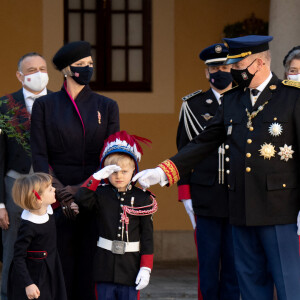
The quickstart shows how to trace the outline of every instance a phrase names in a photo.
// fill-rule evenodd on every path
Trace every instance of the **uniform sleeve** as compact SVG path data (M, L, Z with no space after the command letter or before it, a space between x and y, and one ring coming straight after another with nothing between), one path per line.
M32 160L33 168L35 172L43 172L48 173L49 171L48 153L47 149L46 134L45 130L44 107L43 103L37 99L34 104L32 109L31 122L31 131L30 136L32 156Z
M27 223L21 223L21 226L19 230L18 237L15 243L14 250L14 255L13 259L14 267L14 273L16 277L17 282L21 284L24 288L34 283L30 276L30 274L27 267L26 261L27 255L27 251L29 248L32 240L34 236L34 232L30 225Z
M149 215L145 216L140 216L140 243L141 249L140 247L141 259L140 266L143 267L149 267L151 270L153 266L153 215ZM150 196L149 196L143 205L148 205L152 203L152 200Z
M112 100L112 104L110 105L109 114L109 122L106 135L106 138L112 134L116 132L120 131L119 113L119 109L118 105L116 101Z
M190 173L191 175L190 171L186 176L182 177L181 178L178 182L178 199L179 201L189 199L191 198L190 192L190 188L189 184L190 180ZM182 113L181 115L177 131L177 136L176 140L177 148L178 151L182 149L185 145L187 145L190 141L187 134L184 123L184 118Z
M75 200L74 202L79 205L78 206L88 210L92 210L94 209L99 210L99 205L100 195L98 195L98 193L86 187L80 187L76 194L75 195Z
M212 152L218 149L219 145L223 143L226 139L226 132L224 124L223 104L218 109L216 114L211 123L203 132L196 137L188 144L184 147L174 156L168 160L172 162L172 166L170 170L170 176L166 174L168 178L170 184L175 183L175 181L170 177L174 173L178 172L180 177L186 176L195 165L201 161L206 157Z

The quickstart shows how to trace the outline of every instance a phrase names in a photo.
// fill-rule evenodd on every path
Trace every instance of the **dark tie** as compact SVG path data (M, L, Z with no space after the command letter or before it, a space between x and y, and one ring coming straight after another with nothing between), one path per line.
M253 96L257 96L260 91L257 89L253 89L252 88L251 93Z

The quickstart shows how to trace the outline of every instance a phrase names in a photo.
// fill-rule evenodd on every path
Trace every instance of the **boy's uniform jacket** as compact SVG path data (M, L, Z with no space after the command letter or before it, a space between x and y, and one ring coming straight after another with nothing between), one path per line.
M94 280L97 282L106 282L134 286L137 275L141 266L152 268L153 260L153 226L152 215L142 216L135 216L127 214L129 218L128 232L129 242L136 242L140 241L140 252L127 252L123 254L113 254L111 251L98 247L94 259ZM96 191L90 189L94 189L98 186L86 184L90 188L81 187L75 196L76 202L82 209L96 210L97 214L97 224L100 237L113 241L114 240L122 241L122 227L121 218L123 205L138 207L145 206L151 204L152 200L148 191L145 192L138 188L133 186L132 189L125 192L119 192L111 185L99 186ZM127 242L126 231L126 224L124 230L123 240Z

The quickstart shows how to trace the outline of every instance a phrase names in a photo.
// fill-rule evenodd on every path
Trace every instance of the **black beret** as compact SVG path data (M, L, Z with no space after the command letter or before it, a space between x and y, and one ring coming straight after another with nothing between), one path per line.
M57 68L59 70L61 70L79 60L86 57L91 56L91 47L89 43L85 41L76 41L67 44L60 48L54 56L52 60L54 64Z

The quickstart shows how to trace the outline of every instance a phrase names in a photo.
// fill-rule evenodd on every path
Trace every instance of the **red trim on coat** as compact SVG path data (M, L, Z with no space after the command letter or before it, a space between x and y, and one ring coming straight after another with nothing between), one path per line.
M187 185L179 185L178 188L178 201L191 199L190 186L190 185L185 184Z
M46 251L27 251L27 255L27 258L30 259L36 259L40 260L38 259L43 259L47 258L48 254L48 252ZM42 257L34 257L28 256L29 255L31 254L29 253L40 253L47 254Z
M95 283L95 299L98 300L98 296L97 287L97 283Z
M97 180L92 176L90 176L81 186L81 187L85 187L89 189L89 190L96 191L97 188L101 180Z
M137 300L140 300L140 291L138 291L137 296Z
M69 93L67 89L67 81L65 81L64 84L65 89L74 106L79 117L81 121L83 127L84 135L85 137L85 128L84 123L82 119L81 115L77 106L74 100Z
M153 254L150 254L146 255L141 255L140 267L147 267L151 269L152 271L153 265Z

